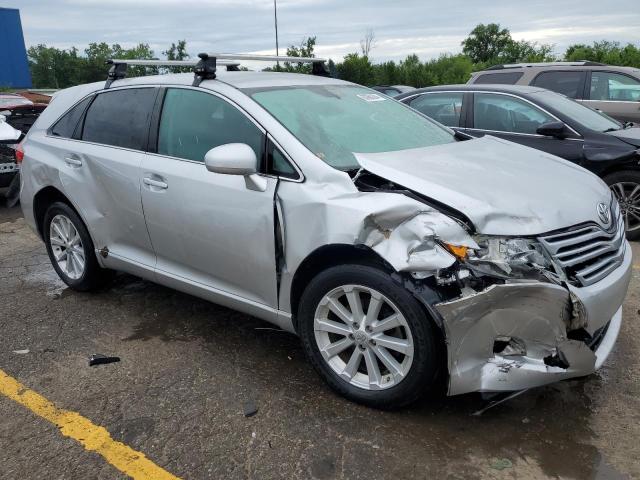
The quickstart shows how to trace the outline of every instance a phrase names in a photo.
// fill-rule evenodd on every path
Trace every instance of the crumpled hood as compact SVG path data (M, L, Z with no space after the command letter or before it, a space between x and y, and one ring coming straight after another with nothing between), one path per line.
M632 127L628 128L609 132L606 133L609 135L614 136L627 143L636 147L640 147L640 127Z
M497 235L534 235L568 227L584 222L593 221L602 224L598 217L597 206L600 201L610 205L612 195L603 181L583 168L546 153L489 136L478 139L404 151L369 154L355 154L360 165L369 172L442 203L466 215L473 223L478 233Z

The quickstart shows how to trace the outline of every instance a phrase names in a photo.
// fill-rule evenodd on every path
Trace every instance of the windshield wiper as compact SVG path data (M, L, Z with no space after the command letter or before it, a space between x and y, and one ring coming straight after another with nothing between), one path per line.
M619 128L611 127L603 131L603 133L607 133L615 131L619 131L621 129Z

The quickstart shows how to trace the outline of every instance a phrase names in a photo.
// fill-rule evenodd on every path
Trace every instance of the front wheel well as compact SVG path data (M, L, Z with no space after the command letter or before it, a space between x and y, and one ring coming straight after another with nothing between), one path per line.
M324 245L312 252L300 265L296 271L293 278L291 290L291 310L293 314L294 326L297 330L296 320L300 299L305 289L312 279L321 272L332 267L343 264L355 264L372 266L383 270L391 274L395 269L376 253L368 247L343 244Z
M35 196L33 202L33 211L39 235L44 239L43 225L45 214L50 205L56 202L61 202L66 204L71 208L78 213L74 206L62 192L53 186L49 186L40 190Z

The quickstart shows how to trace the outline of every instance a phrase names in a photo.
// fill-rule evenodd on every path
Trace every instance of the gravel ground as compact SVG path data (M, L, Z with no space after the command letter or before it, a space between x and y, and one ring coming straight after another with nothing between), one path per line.
M64 409L75 411L107 429L114 438L143 453L161 467L184 479L296 478L311 479L444 478L487 479L538 478L602 479L640 478L640 380L639 347L640 269L636 269L624 308L625 321L615 351L601 371L589 377L531 390L477 417L469 415L484 405L478 394L426 401L400 412L381 412L349 403L328 390L306 362L296 337L253 318L127 275L119 275L109 288L94 294L71 292L54 274L41 241L26 227L19 210L0 208L0 369ZM89 452L25 408L0 395L0 479L116 479L125 477L95 453ZM120 363L88 368L87 357L93 353L118 355ZM243 403L254 400L260 411L248 419L243 414ZM633 244L634 254L640 254L640 245Z

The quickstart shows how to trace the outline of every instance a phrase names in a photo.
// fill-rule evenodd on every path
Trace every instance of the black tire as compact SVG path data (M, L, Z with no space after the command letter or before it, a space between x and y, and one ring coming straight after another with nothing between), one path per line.
M111 271L101 268L96 258L94 246L92 240L84 223L75 210L65 203L61 202L54 202L47 210L44 217L42 230L48 255L53 266L60 278L71 288L77 291L89 291L97 289L103 286L111 277ZM52 220L58 215L63 215L69 219L78 233L80 237L85 260L85 267L81 276L76 279L72 278L64 271L60 267L54 256L53 250L50 239L50 227Z
M401 407L414 402L430 390L435 391L438 386L438 378L440 370L440 340L433 323L423 308L410 292L392 280L389 274L380 269L368 266L348 264L329 268L314 278L306 288L301 298L298 311L298 329L306 356L315 369L334 391L353 401L375 408L389 409ZM404 316L410 329L414 344L413 359L410 369L402 381L390 388L379 390L370 390L353 385L338 375L323 358L315 338L314 327L314 318L317 306L322 298L335 288L350 284L361 285L378 291L392 301Z
M616 188L612 188L613 185L623 183L640 185L640 171L634 170L625 170L621 171L617 171L605 176L603 179L605 182L612 190L620 201L619 193ZM626 236L629 241L640 239L640 227L632 231L627 231ZM640 196L636 204L640 208ZM625 205L621 201L621 206L624 212Z

